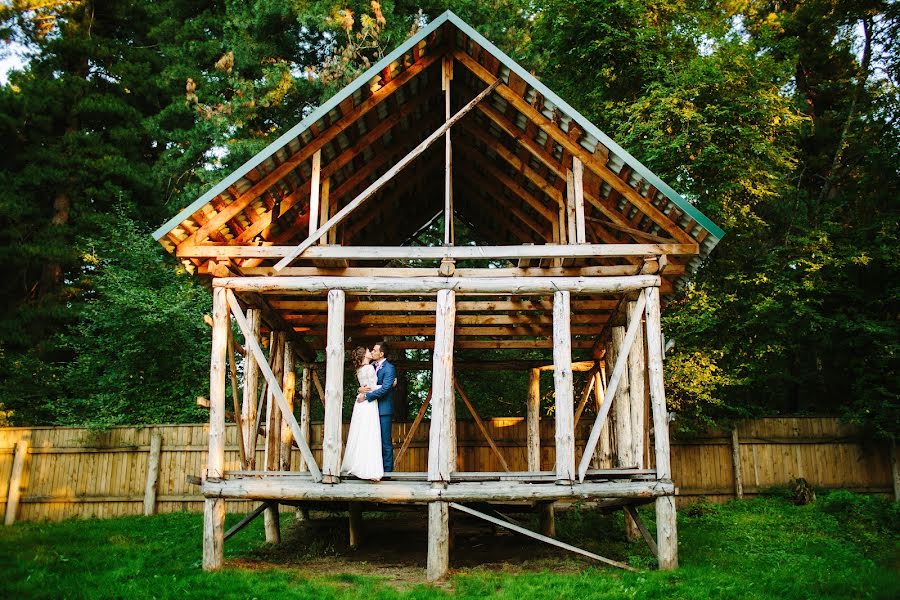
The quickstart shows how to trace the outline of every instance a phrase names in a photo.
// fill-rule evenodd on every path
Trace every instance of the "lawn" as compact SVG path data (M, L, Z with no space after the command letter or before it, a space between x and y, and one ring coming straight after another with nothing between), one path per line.
M202 516L188 513L103 520L73 520L60 523L22 523L0 530L0 598L217 598L284 598L349 599L500 598L537 600L549 598L900 598L899 505L879 498L834 491L820 494L817 503L798 507L778 494L724 505L696 504L679 511L680 569L673 572L652 571L652 558L643 543L625 542L620 515L601 515L589 510L574 510L558 516L560 538L644 569L636 574L600 566L526 539L461 520L451 557L452 577L436 587L423 582L425 537L416 515L405 513L367 519L364 547L355 552L348 550L345 518L321 514L310 525L294 526L291 515L282 516L285 541L277 549L263 544L262 522L256 522L226 543L226 569L212 574L200 570ZM652 510L641 510L652 529ZM228 525L240 518L229 515Z

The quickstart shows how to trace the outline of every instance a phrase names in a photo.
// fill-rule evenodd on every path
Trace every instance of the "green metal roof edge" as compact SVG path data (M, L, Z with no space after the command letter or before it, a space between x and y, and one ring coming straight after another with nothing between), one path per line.
M616 154L622 157L624 161L655 187L662 192L681 209L692 217L714 237L721 239L726 233L714 223L698 209L669 186L572 107L519 65L493 44L452 12L447 10L440 18L447 16L452 23L507 66L511 70L568 114L604 145Z
M337 106L375 76L454 16L450 11L446 11L426 27L410 38L327 101L300 122L274 141L268 146L250 159L151 234L157 242L166 234L252 169L300 135L310 126Z

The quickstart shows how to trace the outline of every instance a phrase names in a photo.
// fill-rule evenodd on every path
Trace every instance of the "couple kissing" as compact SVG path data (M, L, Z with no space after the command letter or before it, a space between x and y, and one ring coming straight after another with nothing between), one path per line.
M377 481L393 469L393 449L391 435L394 389L397 383L395 366L386 359L389 348L386 342L378 342L370 349L358 347L352 351L349 358L359 383L341 468L341 475L352 475L358 478Z

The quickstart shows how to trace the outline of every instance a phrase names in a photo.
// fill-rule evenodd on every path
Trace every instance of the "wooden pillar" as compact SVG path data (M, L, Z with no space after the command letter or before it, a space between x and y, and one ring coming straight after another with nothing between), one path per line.
M627 369L627 411L629 420L627 444L620 444L620 453L623 446L627 445L627 452L620 456L620 467L644 469L645 403L645 381L646 377L645 356L643 329L639 327L635 338L629 351ZM630 541L637 541L642 535L638 526L628 510L623 510L626 538ZM628 302L626 313L629 320L634 318L642 319L644 314L634 315L637 302Z
M731 432L731 444L734 481L735 494L736 498L741 499L743 498L743 488L742 465L740 457L740 446L737 428L735 425Z
M541 471L540 457L540 370L535 368L530 371L527 405L527 470L533 472Z
M445 138L445 221L444 244L450 246L454 244L453 212L453 204L452 187L453 183L452 172L452 149L450 129L446 129ZM450 83L453 77L453 65L454 59L450 56L444 56L442 63L442 89L445 99L445 121L450 120L451 116L451 96Z
M577 157L573 157L573 166L572 168L573 176L575 219L575 243L583 244L587 242L586 237L585 208L584 203L584 184L583 180L584 166L581 160Z
M628 354L628 399L630 422L630 444L628 453L629 465L642 470L645 466L643 458L644 454L646 374L644 337L643 328L639 327L634 341ZM626 314L630 320L634 313L636 302L628 302Z
M342 416L344 361L345 292L341 290L330 290L327 299L328 312L326 354L325 411L323 446L323 482L328 483L339 483L339 477L342 443Z
M555 392L555 410L556 476L558 484L571 484L575 479L574 408L571 356L570 301L570 292L557 290L554 294L553 317L554 388Z
M433 356L432 391L431 396L432 416L429 434L428 477L433 486L445 487L456 464L455 426L455 400L453 382L453 357L455 314L455 293L451 290L440 290L437 294L435 340ZM439 501L428 504L428 547L426 576L429 581L435 581L445 577L449 568L449 503Z
M301 375L301 393L300 416L299 422L302 437L309 445L310 435L310 409L312 397L312 370L309 366L304 366ZM309 513L307 509L300 508L297 511L297 520L309 520ZM299 459L298 471L307 473L308 469L306 462L301 452Z
M150 442L150 450L148 460L147 475L145 487L144 506L144 516L150 516L156 514L156 506L158 485L160 469L160 461L162 436L158 431L154 431L151 435Z
M249 470L256 470L256 453L258 434L256 428L257 418L259 369L255 358L248 345L245 343L245 356L243 366L244 387L243 391L242 420L244 442ZM247 319L254 339L258 341L260 332L260 312L256 309L247 309Z
M598 449L595 454L597 468L613 468L612 455L612 442L610 434L610 422L605 422L601 430L598 445ZM606 374L605 367L601 367L600 372L595 375L596 380L594 389L597 411L598 415L602 409L602 404L608 400L605 393L606 387Z
M295 384L294 352L290 342L285 340L284 345L282 375L282 392L292 413L294 406ZM281 422L280 471L291 471L291 458L293 443L293 435L289 421L285 418Z
M16 444L14 453L13 462L9 483L4 523L7 526L13 525L16 519L18 506L20 501L23 489L23 482L25 475L29 444L28 440L19 440Z
M212 346L210 366L210 408L209 439L206 478L221 478L224 472L225 424L225 383L226 371L225 367L228 331L230 320L225 288L213 288L213 319ZM225 500L221 498L206 498L204 504L203 569L209 571L221 568L224 558L224 538Z
M539 512L540 530L542 535L553 538L556 538L555 519L555 515L554 502L550 501L543 501L538 504L539 508Z
M432 413L429 436L428 475L429 481L448 482L456 463L456 448L453 444L453 427L455 420L455 402L453 382L453 356L455 313L455 293L451 290L440 290L437 294L437 301L431 401Z
M309 226L309 236L313 236L319 227L320 219L319 215L320 203L321 160L321 149L314 153L312 160L312 167L310 183L310 198L309 202L310 210L308 226Z
M671 480L670 452L668 429L668 416L665 398L662 365L660 310L660 296L658 287L646 288L646 323L648 378L654 426L654 440L657 478L661 480ZM677 568L678 564L675 500L673 496L660 496L656 501L658 560L660 569L668 570Z
M351 502L349 508L348 514L349 520L349 545L351 549L356 549L361 542L362 526L362 512L358 503Z
M277 404L272 386L269 385L266 406L265 471L280 471L280 466L282 415ZM264 513L264 525L267 543L280 543L280 508L277 502L270 502ZM270 350L270 361L272 365L272 370L277 380L281 380L283 373L285 342L285 335L281 332L273 332L271 337Z
M426 577L428 581L438 581L447 575L449 568L449 502L431 502L428 506L428 539Z

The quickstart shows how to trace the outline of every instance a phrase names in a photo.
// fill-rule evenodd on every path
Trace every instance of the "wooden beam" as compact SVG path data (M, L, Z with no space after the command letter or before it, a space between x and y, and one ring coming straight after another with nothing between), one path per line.
M274 389L282 385L283 368L285 349L285 336L283 332L272 331L270 338L270 359L274 375L278 382L277 386L268 386L266 407L267 411L266 418L264 461L264 467L267 472L280 472L281 431L282 423L282 415L278 405L274 398ZM278 503L271 503L264 515L264 525L266 543L276 544L281 542L280 525L280 513Z
M314 239L326 233L333 227L341 222L353 211L404 168L445 133L453 124L464 116L499 85L500 80L496 80L465 106L389 170L323 225L305 241L296 247L274 266L277 271L287 266L298 256L311 246Z
M428 481L397 481L389 484L351 481L345 481L338 485L324 485L296 476L267 477L269 478L249 477L215 481L209 479L201 484L201 492L204 496L235 499L277 500L372 501L394 504L444 501L467 502L491 501L588 500L599 498L619 498L648 499L674 494L674 484L670 482L625 480L603 481L590 481L570 486L513 481L456 482L444 487Z
M428 259L435 260L547 258L597 258L642 257L662 255L695 256L699 247L695 244L617 244L605 243L574 246L548 244L528 246L517 245L501 246L455 246L451 247L431 246L325 246L308 248L305 252L303 259L338 259L368 261L379 261L397 259ZM242 246L202 245L179 251L178 257L219 258L262 258L273 259L288 256L295 248L288 246Z
M450 131L448 128L445 134L445 153L444 204L444 246L454 245L453 216L453 197L452 158L452 147ZM445 107L445 121L449 121L451 117L451 94L450 83L453 77L453 58L445 55L442 61L442 89L444 93Z
M239 388L235 355L235 348L232 329L228 328L227 353L232 394L232 405L235 422L237 426L237 433L239 453L239 458L242 468L248 469L246 447L244 441L244 428L242 422L242 411L239 396Z
M604 395L605 400L594 422L580 462L578 471L579 481L583 481L603 426L610 409L627 362L627 355L636 336L638 327L641 322L640 318L633 318L630 322L621 350L621 354L617 357L615 365ZM646 303L647 294L643 290L638 299L635 309L636 312L643 311Z
M633 572L638 572L638 570L626 564L610 559L601 556L529 530L514 524L474 510L457 503L450 503L450 506L458 510L485 520L499 526L504 527L546 543L553 545L621 569Z
M653 419L657 477L661 480L671 480L670 450L668 432L668 416L663 382L659 290L655 288L650 288L645 292L646 300L646 326L648 378ZM659 548L659 567L663 570L675 569L678 565L677 534L676 516L674 496L663 496L656 500L657 528L657 544Z
M527 463L527 469L530 471L539 471L541 466L540 463L540 369L532 368L530 372L528 392L526 421L527 437L526 445Z
M523 280L480 278L476 279L446 278L425 278L415 279L393 278L345 278L335 277L307 278L299 277L215 278L212 286L227 288L235 291L266 292L322 292L334 289L339 289L349 293L376 294L401 294L406 293L425 294L436 293L440 290L451 290L465 294L544 294L554 291L565 291L582 294L609 294L635 291L652 286L659 286L660 277L651 275L598 278L530 278Z
M291 346L291 342L285 340L282 371L283 392L288 405L292 412L294 408L294 400L296 384L296 379L294 355ZM291 471L291 459L293 442L292 437L292 431L289 424L286 419L282 421L280 437L280 453L279 458L281 471Z
M282 412L282 416L287 419L290 424L299 448L315 481L321 481L321 473L309 447L302 435L299 426L284 397L278 381L268 364L265 356L257 341L248 335L249 325L234 294L228 289L228 303L243 334L248 345L255 356L269 387L274 388L275 398Z
M404 84L429 67L439 56L438 54L424 57L386 85L378 90L308 143L303 148L257 182L221 211L214 216L204 225L181 243L181 245L191 246L203 241L213 232L240 213L245 207L302 163L309 159L342 132Z
M583 244L587 242L585 226L584 185L583 180L584 166L581 160L577 157L573 156L573 166L572 170L573 174L574 192L575 223L576 243Z
M456 302L458 314L469 313L535 312L540 313L553 312L552 300L538 298L523 298L510 300L461 300ZM435 313L436 301L419 300L391 301L392 300L377 301L361 300L357 298L348 298L345 305L348 315L348 323L357 316L355 313L388 313L392 312L413 313ZM304 313L323 313L327 311L327 301L323 298L312 300L274 300L270 303L274 309L296 311ZM577 313L585 311L612 311L618 306L618 300L585 300L573 299L571 302L572 310ZM359 273L350 276L366 276ZM483 269L489 272L497 269Z
M566 291L557 291L554 293L553 340L555 411L556 472L558 484L570 484L575 478L575 454L572 375L571 364L570 293Z
M454 438L452 429L455 422L453 379L453 363L455 308L455 293L451 290L440 290L437 295L436 326L433 358L434 364L432 374L432 416L429 437L428 468L428 480L434 482L448 482L456 464L456 447L450 445Z
M338 483L340 479L340 466L342 442L342 410L344 385L343 381L344 367L344 341L345 293L341 290L329 290L328 295L328 328L326 353L325 402L325 421L322 456L324 483Z
M213 321L212 344L210 367L210 414L206 478L221 478L224 472L225 438L225 361L227 346L227 333L230 323L227 304L227 296L230 292L224 289L213 289ZM206 499L204 505L203 558L203 569L207 571L217 570L222 567L224 559L224 528L225 504L223 499Z
M592 155L578 143L572 139L553 122L533 107L522 97L516 94L505 85L499 85L496 90L505 100L512 103L518 111L534 122L566 150L579 158L604 181L662 228L682 243L689 243L694 240L667 217L647 199L643 197L596 157ZM453 56L482 81L493 81L493 75L462 50L455 50Z
M316 151L313 156L309 203L310 210L309 215L309 234L311 237L318 227L319 221L320 195L321 161L321 149Z
M258 379L259 371L254 354L249 349L245 349L245 356L243 366L243 373L244 381L242 415L244 444L246 451L246 461L248 469L256 469L256 451L258 438L257 431L257 407ZM260 312L256 309L248 309L247 316L249 327L249 335L258 341L260 332Z

